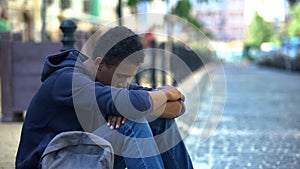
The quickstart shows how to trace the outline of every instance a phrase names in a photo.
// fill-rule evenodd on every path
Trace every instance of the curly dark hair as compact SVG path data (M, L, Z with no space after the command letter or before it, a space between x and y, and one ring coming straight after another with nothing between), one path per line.
M103 61L105 61L107 65L112 65L116 66L120 64L124 59L129 59L127 60L134 64L139 65L144 62L144 55L142 51L143 47L140 37L131 30L123 26L118 26L110 29L101 36L97 41L94 49L92 58L94 59L97 57L103 57Z

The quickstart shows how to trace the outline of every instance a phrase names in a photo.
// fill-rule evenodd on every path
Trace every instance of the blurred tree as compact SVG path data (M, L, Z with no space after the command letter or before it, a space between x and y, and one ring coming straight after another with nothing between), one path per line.
M300 23L299 25L300 21L300 4L299 4L292 6L292 7L290 11L291 19L291 20L288 26L288 36L292 37L299 36L300 36Z
M203 29L204 27L204 25L195 18L190 16L187 18L188 21L199 29Z
M178 16L186 19L190 17L191 8L191 4L189 0L179 0L176 5L174 11L173 9L173 14L177 15Z
M154 0L127 0L127 5L131 8L131 12L132 14L137 13L137 5L142 2L151 2ZM118 0L118 2L117 6L116 11L118 18L122 18L122 0ZM119 25L122 25L122 21L120 19L119 21Z
M172 10L172 14L176 15L182 18L187 20L188 22L192 24L203 32L207 37L211 38L213 37L212 33L206 30L205 29L203 23L196 19L195 17L191 16L192 5L191 4L189 0L179 0L175 6L176 7Z
M138 12L137 9L137 5L142 2L151 2L154 0L128 0L127 3L127 4L131 9L131 13L134 14Z
M131 7L135 7L141 2L150 2L154 0L128 0L127 3L127 5Z
M250 43L260 46L263 42L268 42L271 40L273 33L271 26L259 15L257 11L256 11L253 18L251 23L250 26L249 30L250 38Z
M179 0L176 5L172 12L172 14L176 15L187 20L198 28L201 29L203 29L203 24L200 22L195 18L191 16L191 12L192 6L189 0Z

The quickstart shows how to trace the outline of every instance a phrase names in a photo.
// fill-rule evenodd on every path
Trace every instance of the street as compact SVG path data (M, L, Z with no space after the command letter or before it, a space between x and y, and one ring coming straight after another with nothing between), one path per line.
M226 100L223 114L213 135L202 143L199 135L192 132L184 139L190 152L195 168L228 169L254 168L252 169L266 168L287 169L300 168L300 89L300 74L273 69L261 68L253 66L229 65L224 66L226 81ZM200 110L198 117L207 117L211 104L209 96L211 96L212 88L209 84L204 93L206 99L202 101L201 106L204 108ZM195 120L193 128L202 127L204 122ZM219 74L221 70L217 70L211 73Z
M210 82L205 87L201 97L200 109L194 122L191 129L187 131L187 135L184 139L193 162L196 169L236 169L251 168L256 169L265 168L296 169L300 168L300 83L300 74L281 70L263 68L255 66L250 66L230 64L225 64L224 67L226 85L220 82L219 87L226 87L226 93L221 93L224 91L214 90L214 86ZM0 169L5 169L14 168L14 162L22 123L11 123L13 124L0 123ZM222 76L222 70L218 68L211 72L211 78L218 82L218 78ZM193 105L198 104L199 100L194 100L187 105ZM212 102L212 96L218 98L216 102ZM195 90L190 90L191 94L186 96L187 98L192 95ZM209 116L216 111L220 112L211 116ZM207 134L200 133L208 130ZM224 100L225 106L221 106ZM211 103L218 104L213 106ZM214 125L217 127L214 131Z

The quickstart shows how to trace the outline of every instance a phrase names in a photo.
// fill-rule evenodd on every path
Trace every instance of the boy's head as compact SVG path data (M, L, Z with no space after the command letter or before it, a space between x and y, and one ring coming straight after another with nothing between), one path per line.
M110 85L120 87L126 87L128 79L133 77L135 75L139 65L144 62L143 46L140 40L140 37L128 28L122 26L118 26L109 30L102 35L97 41L95 47L93 51L92 58L95 62L98 67L96 75L96 79L106 85Z
M143 46L141 42L140 37L131 30L123 26L118 26L110 29L101 36L100 37L97 41L95 47L93 51L93 59L98 58L96 57L101 57L107 64L116 66L120 64L125 59L129 61L138 66L142 63L144 62L144 55L140 55L143 53L135 54L135 53L142 50Z

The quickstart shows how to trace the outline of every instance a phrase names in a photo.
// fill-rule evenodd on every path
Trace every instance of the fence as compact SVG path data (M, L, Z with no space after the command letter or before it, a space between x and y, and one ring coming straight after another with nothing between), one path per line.
M23 114L26 109L32 97L41 84L40 78L41 78L42 67L46 56L55 53L71 48L73 48L75 39L74 40L73 34L76 28L70 20L66 20L60 25L64 35L62 39L62 43L56 42L43 42L39 43L31 42L22 42L22 36L20 33L2 32L0 36L0 61L1 65L0 69L1 85L2 122L21 121L23 118ZM87 37L85 33L77 31L76 34L77 39L79 39L75 45L79 48L83 45L84 41Z
M54 52L58 52L62 47L61 43L44 43L22 42L21 34L12 34L7 32L1 34L0 49L0 61L1 65L0 69L1 77L2 97L2 121L7 122L14 121L18 121L23 115L24 111L28 105L31 98L40 85L40 76L45 56L49 54Z

